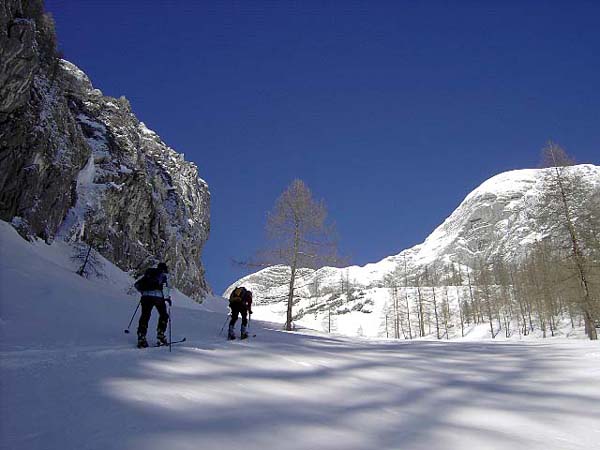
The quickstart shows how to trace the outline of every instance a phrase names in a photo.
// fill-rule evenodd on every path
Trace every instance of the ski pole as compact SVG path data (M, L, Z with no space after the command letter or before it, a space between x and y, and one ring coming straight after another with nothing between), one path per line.
M169 320L169 352L173 351L172 350L172 331L171 312L171 307L170 305L168 310Z
M127 329L124 330L125 335L126 334L129 334L129 329L138 310L141 303L141 299L140 299L129 323Z
M248 314L247 335L248 334L250 337L250 331L251 319L252 314ZM252 334L251 336L254 337L256 337L256 334Z
M225 322L224 322L222 327L219 333L219 336L221 336L224 329L225 325L229 319L229 315L228 315L225 320Z

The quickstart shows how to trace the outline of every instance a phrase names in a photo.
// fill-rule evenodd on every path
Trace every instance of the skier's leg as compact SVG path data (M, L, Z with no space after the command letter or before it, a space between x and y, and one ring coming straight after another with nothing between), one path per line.
M228 331L228 338L231 339L235 339L235 336L234 329L236 321L237 321L239 312L240 312L238 307L234 305L230 305L231 311L231 318Z
M148 323L150 319L151 313L153 307L153 303L152 299L148 297L142 296L140 303L141 303L141 313L138 325L137 333L138 339L138 346L142 347L147 346L146 337Z
M166 306L166 303L164 299L158 299L158 297L155 301L155 305L158 311L159 315L158 323L157 328L157 340L162 344L166 344L167 340L165 334L167 328L169 317Z
M245 308L241 310L242 321L241 330L241 338L244 339L248 337L247 331L248 317L248 312Z

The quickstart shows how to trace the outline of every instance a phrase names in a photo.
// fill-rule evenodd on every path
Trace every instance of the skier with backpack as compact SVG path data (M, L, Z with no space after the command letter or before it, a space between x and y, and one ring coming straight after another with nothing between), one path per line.
M229 307L231 310L231 318L228 333L228 339L232 340L236 339L234 328L239 315L241 314L242 319L240 339L244 339L248 338L247 328L248 324L248 314L252 314L251 304L252 306L252 292L244 287L236 287L230 295L229 302Z
M159 316L157 328L157 340L159 345L167 345L168 341L165 334L169 319L169 315L167 311L166 304L172 305L168 280L168 267L164 262L158 264L157 268L151 268L147 269L142 278L137 281L134 286L141 294L141 299L140 301L142 309L137 331L138 341L137 348L145 348L149 346L146 338L147 329L153 307L158 310Z

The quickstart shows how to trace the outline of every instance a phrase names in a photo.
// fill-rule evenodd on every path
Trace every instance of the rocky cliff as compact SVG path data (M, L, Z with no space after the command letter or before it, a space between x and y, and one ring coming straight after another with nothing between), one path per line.
M2 0L0 7L0 219L13 222L23 236L37 236L49 242L55 239L82 240L90 244L104 256L125 270L139 271L158 260L168 261L175 286L187 294L199 299L209 291L200 259L202 248L209 234L209 193L207 184L199 177L197 167L165 144L159 136L137 119L126 99L104 96L76 66L58 57L52 19L44 13L41 1Z

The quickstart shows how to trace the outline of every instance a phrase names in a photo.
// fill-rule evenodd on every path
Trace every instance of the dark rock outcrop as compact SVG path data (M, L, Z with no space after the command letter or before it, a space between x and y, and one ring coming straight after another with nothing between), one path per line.
M137 119L126 99L104 96L76 66L57 57L52 20L45 14L40 1L25 2L4 0L0 10L0 219L13 222L23 236L37 236L49 242L56 238L85 241L122 269L137 272L159 260L169 262L175 286L187 294L201 299L209 290L200 260L201 251L209 232L209 194L207 184L199 178L197 167L170 148L153 132Z

